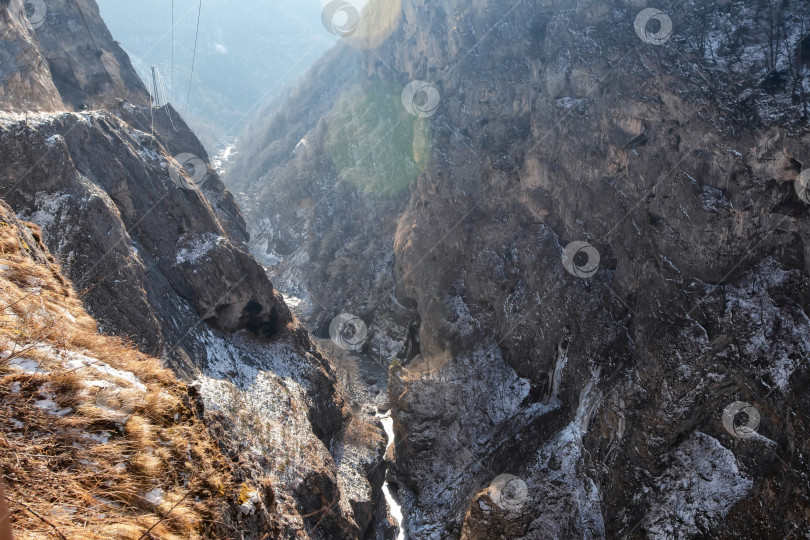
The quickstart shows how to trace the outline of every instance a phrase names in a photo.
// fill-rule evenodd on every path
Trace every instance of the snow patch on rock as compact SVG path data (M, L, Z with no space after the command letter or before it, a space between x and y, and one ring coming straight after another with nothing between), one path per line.
M796 278L797 272L784 271L773 258L766 259L736 287L730 287L726 294L728 299L724 317L732 324L747 328L748 339L743 343L742 352L746 358L756 362L751 370L765 378L764 383L768 386L774 385L784 392L788 387L790 378L810 354L810 319L797 302L773 297L771 290L790 290L792 278Z
M142 495L146 501L155 506L158 506L163 502L164 492L161 488L157 487Z
M68 352L64 355L68 360L65 364L65 368L69 370L74 371L87 367L99 373L127 383L136 389L141 392L146 392L146 387L132 372L116 369L101 361L84 355L72 352ZM93 386L102 386L96 384Z
M565 525L573 518L577 531L577 536L584 538L605 538L605 528L601 508L601 495L595 482L584 473L582 438L587 431L591 420L602 399L602 392L597 388L600 372L596 370L581 392L579 404L573 421L538 451L536 460L528 469L529 477L527 484L531 498L545 497L544 513L530 524L529 530L546 534L550 537L561 537L566 535Z
M44 229L57 223L56 218L61 213L61 209L70 204L71 195L55 192L56 193L38 192L35 197L35 205L39 209L28 216L20 215L20 219L33 222Z
M658 492L654 494L643 523L649 537L656 538L680 538L696 536L704 529L711 529L711 524L728 513L732 506L746 495L753 485L753 481L740 471L733 453L721 445L718 440L701 432L696 432L663 458L669 465L662 475L655 479Z
M196 236L184 235L178 240L178 245L182 246L178 251L176 257L176 264L181 264L186 263L194 264L207 255L208 253L226 242L223 237L212 233L206 233Z
M46 375L50 373L44 369L43 370L39 361L27 358L13 358L8 363L9 366L13 368L21 371L28 375L39 374Z

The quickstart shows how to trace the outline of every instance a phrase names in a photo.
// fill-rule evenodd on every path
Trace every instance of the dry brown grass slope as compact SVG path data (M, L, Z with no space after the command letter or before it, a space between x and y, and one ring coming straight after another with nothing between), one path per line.
M19 222L4 202L0 202L0 471L9 503L9 516L16 538L87 538L110 539L221 537L233 508L233 494L240 492L233 479L233 470L201 420L199 408L186 387L156 359L140 353L121 340L99 334L95 321L85 312L78 297L40 241L37 227Z

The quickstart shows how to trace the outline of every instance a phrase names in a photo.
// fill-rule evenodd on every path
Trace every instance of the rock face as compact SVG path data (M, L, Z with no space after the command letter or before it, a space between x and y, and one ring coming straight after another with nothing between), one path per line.
M254 125L226 181L243 197L254 253L269 263L281 289L302 298L301 318L320 333L339 312L355 313L370 327L368 351L387 358L396 350L403 365L392 370L388 390L398 437L393 475L399 486L413 538L783 537L808 534L808 363L808 271L810 259L808 108L810 65L806 2L671 2L652 13L644 1L562 0L528 3L405 0L371 5L359 30L316 66L278 112ZM491 483L505 473L526 484L506 510L493 505ZM401 94L415 80L423 92Z
M103 332L125 337L143 351L161 358L183 378L195 383L207 410L206 419L228 457L240 464L240 477L257 489L268 482L274 486L273 534L283 537L329 538L361 536L370 525L370 510L357 511L342 494L357 487L372 501L379 499L382 479L372 484L339 465L330 451L354 452L374 468L382 462L383 434L366 428L344 404L332 367L293 317L261 267L247 251L246 225L231 195L208 165L208 156L194 134L170 106L151 109L149 97L125 55L112 40L92 0L29 2L28 11L16 1L0 5L0 30L6 38L0 44L0 59L24 57L25 62L0 64L0 87L4 91L0 115L0 192L16 214L41 226L45 243L62 265ZM268 519L249 509L250 497L239 495L244 534L261 538ZM363 440L351 437L351 426L369 431Z
M3 524L11 523L17 538L49 537L55 529L65 537L98 538L137 537L150 534L157 538L234 537L246 529L269 530L273 517L264 510L274 502L273 487L268 481L256 491L257 515L237 522L236 501L231 497L242 471L227 459L205 426L197 393L179 382L171 371L162 367L159 360L140 353L118 338L98 334L96 322L86 313L69 280L62 275L58 264L41 241L41 232L35 224L21 222L6 204L0 201L0 296L5 307L0 337L0 431L2 435L0 466L3 470L3 488L12 504L10 514L4 511ZM171 520L156 516L172 514Z
M118 98L142 105L149 104L149 96L125 53L112 38L99 14L97 6L93 0L53 0L45 1L0 0L3 11L3 61L0 71L2 75L3 100L0 110L28 110L59 111L67 107L71 109L97 108Z
M226 218L239 225L238 212L213 172L205 182L214 195L209 199L202 190L184 188L172 182L169 167L179 167L157 138L135 128L144 113L125 101L119 115L107 112L42 114L35 117L4 115L2 136L5 197L16 210L42 226L47 238L54 241L54 252L65 260L72 278L85 295L89 307L111 332L132 337L143 349L173 358L173 368L189 373L211 356L199 346L209 326L228 332L245 329L268 339L278 335L293 319L258 264L239 247L246 240ZM226 217L221 219L212 207L218 197L228 203L219 209Z

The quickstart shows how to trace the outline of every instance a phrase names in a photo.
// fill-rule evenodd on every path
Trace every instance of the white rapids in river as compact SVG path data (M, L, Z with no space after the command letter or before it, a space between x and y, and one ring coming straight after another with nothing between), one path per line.
M388 505L390 515L396 520L399 530L397 540L407 540L403 524L403 516L401 507L392 494L387 480L385 480L383 486L383 493ZM394 443L395 437L393 427L393 421L390 410L383 413L377 413L377 417L380 418L388 439L386 450Z

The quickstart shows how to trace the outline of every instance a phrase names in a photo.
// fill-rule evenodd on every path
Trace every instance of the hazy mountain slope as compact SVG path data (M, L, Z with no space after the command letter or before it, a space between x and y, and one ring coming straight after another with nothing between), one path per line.
M194 53L198 0L177 0L174 4L174 69L172 73L172 23L171 2L149 0L133 3L116 0L101 0L99 4L102 15L113 33L132 58L136 71L146 81L150 80L152 67L157 65L164 80L166 93L210 151L215 151L224 135L234 137L265 101L296 80L336 40L321 24L321 4L317 1L283 0L270 4L256 0L235 3L222 0L204 2L202 7L196 59ZM186 105L192 63L194 70L191 93Z
M399 347L403 367L394 368L389 389L398 437L395 471L403 493L411 534L418 538L685 537L771 538L810 534L807 484L808 361L808 199L799 176L809 163L807 129L810 80L807 3L790 1L663 2L657 25L633 27L647 3L620 0L469 3L406 1L378 3L392 12L393 30L370 42L352 37L339 47L359 50L358 78L340 79L353 55L337 53L311 71L286 104L250 133L257 150L239 155L231 181L244 204L254 252L268 262L284 258L272 271L281 289L302 297L301 317L322 333L339 312L355 313L369 326L368 350L384 357ZM402 91L413 81L426 81L439 102L421 114L403 114ZM723 410L734 416L737 401L754 405L736 421L760 417L757 436L723 425ZM673 33L652 44L666 23L672 22ZM419 111L429 94L404 102ZM494 482L503 473L518 479Z
M255 487L271 485L275 502L266 500L267 513L238 509L245 493L231 491L222 495L233 504L231 517L247 537L262 537L266 532L282 537L330 538L334 535L359 536L370 526L370 511L358 514L339 488L342 482L364 494L358 504L376 505L382 483L344 477L329 450L339 444L356 449L358 456L376 465L381 462L384 433L345 406L331 367L291 315L260 266L245 250L247 239L243 220L231 196L207 164L208 157L197 138L172 108L149 109L147 94L127 58L110 37L93 0L47 2L45 11L21 15L16 5L0 5L1 57L13 57L25 48L33 59L17 71L10 64L0 79L4 97L0 119L0 193L18 215L41 225L43 240L80 291L86 307L105 333L126 337L141 350L160 357L187 381L195 380L206 409L206 421L228 458L238 462L237 476ZM364 427L365 439L351 436L351 430Z

